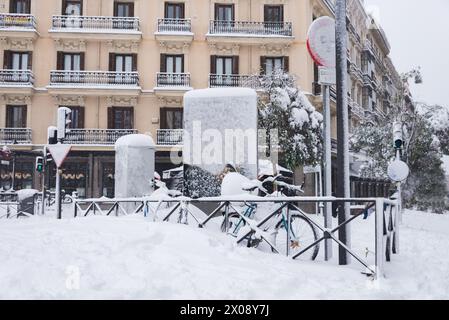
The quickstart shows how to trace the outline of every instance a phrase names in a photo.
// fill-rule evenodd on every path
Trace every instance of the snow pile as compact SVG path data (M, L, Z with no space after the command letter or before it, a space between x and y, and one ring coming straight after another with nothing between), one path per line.
M24 189L16 192L18 197L18 201L22 201L26 199L34 197L39 192L38 190L30 189Z
M336 261L326 263L321 260L316 262L293 261L280 256L236 245L234 239L214 230L213 225L201 230L190 226L167 223L154 223L139 216L121 217L93 217L59 221L52 219L36 218L0 221L0 258L0 299L257 299L261 300L280 299L444 299L449 296L449 251L444 249L444 244L449 243L449 216L407 212L401 230L401 255L393 257L393 262L386 264L387 278L374 283L359 272L364 270L355 261L352 266L339 267ZM375 222L371 218L367 220L356 221L352 228L354 249L363 257L368 252L369 261L373 260L371 237Z

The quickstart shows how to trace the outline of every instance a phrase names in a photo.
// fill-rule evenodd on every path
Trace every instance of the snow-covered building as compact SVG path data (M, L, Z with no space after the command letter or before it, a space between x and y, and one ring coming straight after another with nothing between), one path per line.
M78 191L78 195L89 197L110 196L114 195L114 142L122 136L132 133L151 133L156 143L156 171L161 172L180 165L171 163L170 155L173 150L182 151L183 97L188 90L212 87L253 87L253 75L270 73L274 68L281 68L298 76L298 82L303 90L310 93L310 100L320 110L320 93L316 84L316 69L305 45L308 28L314 18L324 15L333 16L333 2L328 0L274 1L258 0L248 1L234 0L230 1L208 0L182 1L47 0L5 0L0 9L0 64L5 68L0 70L0 146L7 145L16 152L15 163L15 179L11 179L13 164L2 166L2 186L8 189L13 181L15 189L28 188L40 189L40 176L33 171L36 152L46 143L48 126L55 125L57 107L64 106L72 109L72 129L66 142L73 144L73 150L64 166L62 185L67 192ZM360 99L365 80L371 76L362 67L362 54L369 34L364 28L366 16L360 0L350 0L348 8L351 23L356 25L351 37L355 49L350 49L351 71L358 79L358 86L351 98L351 115L363 112L365 107ZM50 175L54 175L55 169L50 165ZM383 87L382 80L378 82L380 92ZM48 179L51 187L55 179ZM383 80L379 74L376 79Z

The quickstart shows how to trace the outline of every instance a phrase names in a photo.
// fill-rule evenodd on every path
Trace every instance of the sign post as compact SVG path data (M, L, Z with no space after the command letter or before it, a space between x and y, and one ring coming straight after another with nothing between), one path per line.
M47 148L51 154L54 161L57 169L56 174L56 194L55 196L57 212L57 218L62 220L61 199L61 168L63 163L67 157L71 149L71 145L64 145L59 143L55 145L51 145L47 146Z
M335 20L329 17L320 17L314 21L310 27L308 34L307 47L312 58L319 67L319 82L322 86L323 98L324 128L324 159L323 163L324 169L324 196L328 197L332 197L332 155L331 120L330 95L330 87L336 84L336 80L335 31ZM332 203L325 203L324 218L325 228L332 229ZM325 260L329 261L333 256L331 239L325 239Z

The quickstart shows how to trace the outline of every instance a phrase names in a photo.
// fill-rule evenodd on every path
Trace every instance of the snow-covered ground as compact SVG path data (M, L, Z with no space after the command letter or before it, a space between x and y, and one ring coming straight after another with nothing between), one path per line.
M401 299L430 298L449 299L449 216L407 211L401 227L401 252L386 268L387 278L374 282L360 273L364 269L355 263L350 266L339 266L334 262L314 262L292 261L284 257L238 246L233 238L217 232L214 227L203 229L169 223L151 222L140 216L117 217L91 217L58 221L47 218L35 218L15 220L0 220L0 299L55 299L76 299L80 298L95 299L111 298L116 299L332 299L336 298L361 299ZM372 221L360 220L353 227L353 243L359 253L372 249Z

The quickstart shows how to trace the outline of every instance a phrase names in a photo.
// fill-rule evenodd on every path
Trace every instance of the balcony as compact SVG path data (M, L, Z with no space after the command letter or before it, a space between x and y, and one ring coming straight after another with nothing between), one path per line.
M130 130L110 129L71 129L67 134L65 141L65 143L76 145L97 145L101 146L108 145L114 145L118 139L124 136L138 133L137 130L129 129Z
M78 39L80 38L88 40L111 40L111 36L113 40L140 40L142 36L140 29L140 20L136 17L116 17L94 16L78 16L56 15L52 19L52 26L49 31L54 38L63 39Z
M157 145L162 146L179 146L183 145L183 129L160 129L158 130L157 131Z
M4 13L0 13L0 37L23 38L27 38L36 39L38 35L36 28L36 20L34 16L29 14L20 14Z
M92 95L96 96L101 95L109 95L114 92L116 92L121 95L125 95L136 96L140 94L141 89L139 85L139 76L138 72L123 72L101 71L51 71L50 78L50 85L47 87L49 91L54 91L61 94L65 93L70 94L82 92L85 95Z
M215 20L210 22L209 31L207 35L208 42L222 42L248 44L280 43L287 44L293 41L292 23L288 22L254 22L232 21L217 21Z
M157 30L155 33L156 40L157 40L163 43L170 42L192 43L194 36L192 32L192 25L190 19L173 19L159 18L157 24Z
M161 73L157 73L157 85L154 89L156 94L169 95L183 95L187 91L192 90L191 83L191 77L190 73L165 73L159 72Z
M4 69L0 71L0 87L3 93L14 94L14 93L31 94L33 90L34 80L34 76L32 70L12 70Z
M31 144L32 142L32 130L28 128L0 128L0 143L3 144L8 144L12 145L21 144Z
M232 87L239 87L256 89L256 90L261 88L261 81L260 83L261 78L260 76L250 75L224 75L210 74L209 77L209 88Z

